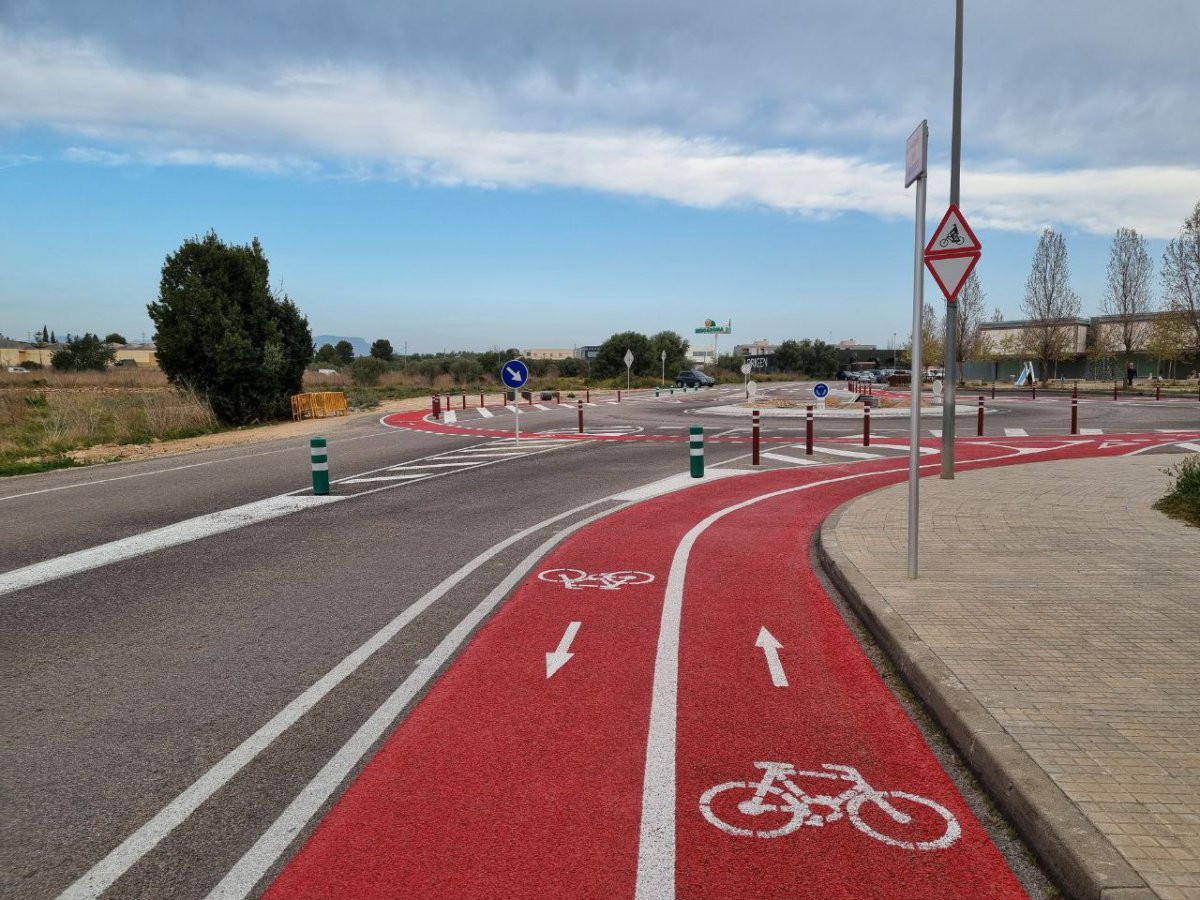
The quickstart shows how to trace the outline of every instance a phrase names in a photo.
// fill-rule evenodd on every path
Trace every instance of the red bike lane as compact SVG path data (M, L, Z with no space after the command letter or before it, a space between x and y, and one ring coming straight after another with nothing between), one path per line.
M1025 894L906 714L870 664L811 570L809 549L814 531L833 509L859 494L906 478L903 459L770 472L718 481L632 506L576 532L537 566L381 747L266 893L268 897L649 898L833 897L1014 898ZM962 444L959 462L993 465L1130 451L1108 439L1050 439ZM621 571L653 576L592 577ZM672 682L670 653L679 666Z

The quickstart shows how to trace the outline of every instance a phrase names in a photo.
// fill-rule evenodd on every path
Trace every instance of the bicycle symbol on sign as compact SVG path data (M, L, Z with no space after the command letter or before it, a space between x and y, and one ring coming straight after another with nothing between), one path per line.
M953 814L935 801L903 791L879 791L870 786L855 767L824 763L821 771L799 771L788 762L754 762L763 772L760 782L736 781L715 785L700 797L700 812L714 826L730 834L744 837L775 838L791 833L804 825L818 827L838 821L845 816L854 827L876 840L905 850L926 850L947 849L961 836L961 828ZM793 776L848 782L850 786L837 796L805 793L793 780ZM739 816L750 820L767 815L764 822L745 821L742 825L734 824ZM822 807L828 811L817 813L813 807Z
M582 570L570 568L560 568L541 572L537 575L540 580L557 583L570 590L581 590L587 588L614 591L628 585L644 584L654 581L654 576L648 573L628 570L590 574Z
M951 244L957 245L965 243L965 239L960 233L957 224L954 224L945 237L940 240L939 245L944 248Z

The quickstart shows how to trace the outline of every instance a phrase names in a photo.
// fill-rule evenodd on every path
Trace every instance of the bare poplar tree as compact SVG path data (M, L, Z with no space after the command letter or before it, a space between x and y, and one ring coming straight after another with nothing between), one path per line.
M1191 326L1195 336L1195 349L1200 352L1200 201L1185 221L1179 237L1168 242L1164 255L1161 274L1164 290L1164 298L1169 308L1183 315Z
M1048 228L1043 231L1034 255L1021 308L1029 323L1022 331L1022 349L1041 363L1041 376L1044 383L1050 376L1050 366L1064 355L1069 346L1072 333L1072 320L1080 315L1081 306L1079 298L1070 287L1067 253L1064 237Z
M981 328L984 323L986 295L983 290L977 271L972 272L957 297L958 314L957 321L956 371L961 374L964 360L980 358L983 349Z
M1114 238L1107 270L1107 279L1103 302L1104 313L1118 318L1119 334L1117 342L1123 351L1126 364L1130 362L1139 337L1145 339L1145 325L1141 326L1143 333L1139 335L1139 319L1150 311L1150 285L1152 265L1146 246L1146 241L1134 229L1119 228Z

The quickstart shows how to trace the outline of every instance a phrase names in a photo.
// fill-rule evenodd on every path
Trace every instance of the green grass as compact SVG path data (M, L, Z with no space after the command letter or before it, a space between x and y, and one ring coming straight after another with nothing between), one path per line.
M1176 479L1171 489L1166 495L1154 504L1154 508L1173 518L1179 519L1191 525L1200 527L1200 455L1189 455L1178 464L1164 469L1164 473Z
M31 474L65 468L79 467L85 464L66 456L57 456L55 457L32 460L12 461L6 461L0 462L0 477Z

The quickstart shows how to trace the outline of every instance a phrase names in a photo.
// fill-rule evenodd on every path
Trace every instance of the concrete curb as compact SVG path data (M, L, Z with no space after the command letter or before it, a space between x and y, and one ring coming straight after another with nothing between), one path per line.
M827 575L843 594L1000 807L1067 895L1075 900L1162 900L1043 770L1007 732L840 550L836 530L844 506L827 518L818 532L817 548L819 561Z

